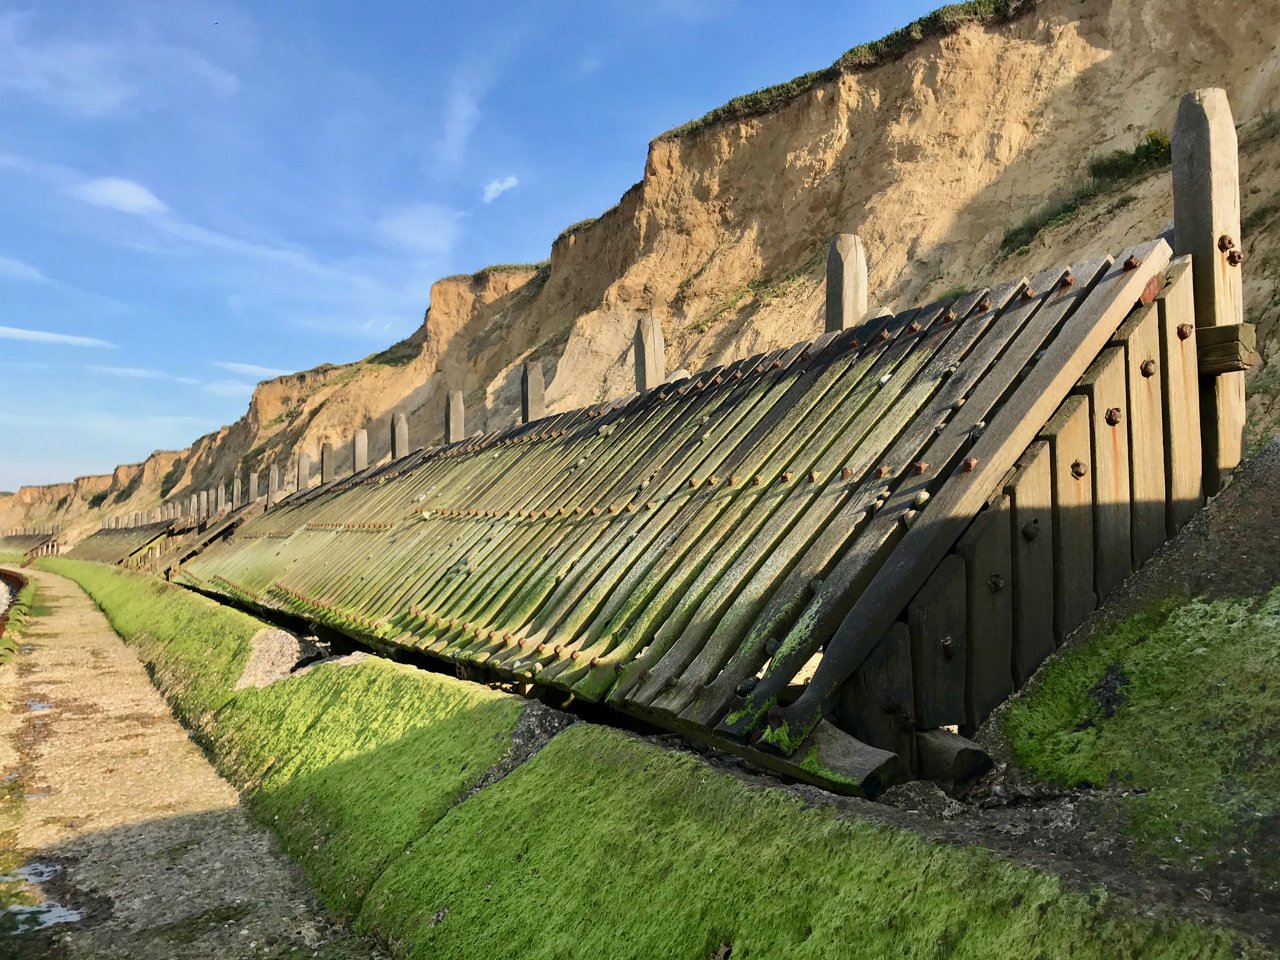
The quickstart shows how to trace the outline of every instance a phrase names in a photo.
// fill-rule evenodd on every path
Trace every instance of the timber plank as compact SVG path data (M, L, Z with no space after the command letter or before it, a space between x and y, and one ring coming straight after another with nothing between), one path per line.
M1167 536L1171 538L1186 524L1203 503L1202 461L1197 346L1190 256L1182 256L1171 262L1164 287L1155 299L1159 320L1161 387L1164 406L1164 439L1167 498L1166 509Z
M1068 398L1046 426L1044 436L1051 454L1053 509L1052 533L1054 553L1054 631L1059 645L1096 608L1092 465L1092 436L1087 398L1075 395Z
M1011 510L1011 538L1013 547L1012 582L1014 628L1012 666L1015 686L1020 688L1055 647L1054 616L1054 551L1052 461L1049 443L1037 439L1021 458L1017 473L1005 487Z
M1163 393L1158 369L1160 352L1158 308L1152 303L1135 311L1118 332L1116 342L1123 347L1128 407L1125 419L1128 425L1130 456L1132 567L1136 570L1151 557L1166 539L1166 498Z
M914 689L912 671L912 646L910 629L905 623L897 622L890 629L883 641L842 688L834 707L836 724L870 745L898 754L905 769L914 770L915 731Z
M1010 501L1002 493L980 514L957 544L956 553L965 563L967 606L966 729L971 732L977 728L995 708L1013 692L1012 664L1013 660L1012 547L1010 540Z
M1089 400L1093 463L1094 571L1095 588L1100 602L1112 593L1132 571L1132 534L1129 443L1126 422L1128 418L1124 350L1110 347L1099 356L1081 378L1078 391Z
M968 637L966 573L964 563L958 556L948 555L937 567L907 609L911 643L912 672L917 726L927 728L964 724L966 720L965 683Z

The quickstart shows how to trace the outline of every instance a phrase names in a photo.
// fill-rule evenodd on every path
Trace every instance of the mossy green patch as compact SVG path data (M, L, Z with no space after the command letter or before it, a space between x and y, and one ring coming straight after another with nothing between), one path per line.
M1197 856L1227 862L1237 850L1257 849L1254 864L1271 883L1280 880L1280 862L1261 853L1275 846L1280 817L1280 587L1261 599L1172 600L1134 617L1047 665L1038 683L1009 709L1004 726L1017 761L1039 774L1067 784L1123 784L1143 789L1126 800L1128 827L1146 850L1176 862Z
M665 751L613 730L582 724L565 731L519 770L455 808L384 875L367 900L357 925L385 936L406 957L516 957L707 958L724 943L736 958L954 958L1231 957L1232 937L1194 926L1137 919L1103 895L1085 896L1064 891L1056 879L1011 865L980 849L933 844L902 831L876 826L776 788L762 789L710 769L693 757Z

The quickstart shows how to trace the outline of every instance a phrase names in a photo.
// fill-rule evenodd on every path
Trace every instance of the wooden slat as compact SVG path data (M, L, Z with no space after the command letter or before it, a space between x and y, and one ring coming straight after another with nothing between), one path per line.
M1119 330L1115 342L1123 348L1128 408L1125 415L1130 448L1131 526L1132 566L1138 570L1166 540L1165 504L1166 499L1163 393L1159 371L1160 346L1158 309L1153 303L1136 311Z
M1166 508L1167 536L1173 537L1203 504L1202 464L1197 347L1190 257L1182 256L1171 262L1165 285L1156 298L1159 322L1161 384L1164 412L1163 426L1167 499Z
M1038 440L1031 445L1021 459L1017 473L1004 490L1010 500L1013 553L1013 603L1014 633L1012 664L1014 684L1020 688L1055 647L1054 620L1054 556L1052 458L1049 443Z
M1089 399L1093 462L1094 572L1095 588L1100 602L1112 593L1132 571L1132 534L1127 392L1123 349L1110 347L1102 353L1081 379L1078 390Z
M1052 532L1054 553L1054 631L1059 644L1096 608L1097 600L1094 584L1094 538L1092 476L1092 446L1088 399L1076 394L1068 398L1046 427L1044 433L1051 455L1053 506Z
M907 608L911 642L913 683L917 726L927 728L966 723L965 680L968 641L967 630L965 564L959 557L952 555L944 558Z
M1202 377L1220 375L1235 372L1248 371L1260 361L1257 350L1256 327L1252 324L1244 323L1226 326L1202 328L1198 341L1198 362L1199 372Z
M873 746L899 754L905 768L914 769L915 717L911 635L907 624L897 622L863 665L843 687L834 707L834 719L838 726L849 730L856 737Z
M1169 247L1161 240L1128 248L1041 351L1028 371L995 370L979 389L993 388L1026 372L1011 396L992 416L970 451L973 468L957 463L928 510L928 520L911 527L846 615L805 694L794 704L782 710L780 720L769 742L785 751L793 748L817 722L826 699L860 664L902 608L922 585L922 578L949 549L995 485L1012 466L1044 422L1117 329L1154 277L1162 275L1170 257ZM894 512L905 513L909 504L900 504ZM1012 347L1001 361L1018 354Z
M1012 555L1010 539L1010 505L1008 496L1001 494L980 514L957 544L956 553L964 562L966 574L967 610L966 730L972 733L1013 690L1012 663L1013 656Z

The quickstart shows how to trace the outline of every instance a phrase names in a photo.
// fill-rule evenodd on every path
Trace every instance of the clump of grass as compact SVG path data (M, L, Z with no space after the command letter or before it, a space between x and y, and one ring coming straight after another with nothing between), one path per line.
M87 501L88 505L91 509L95 509L101 507L105 502L109 495L109 491L105 490L90 496Z
M599 221L601 217L587 217L568 226L559 234L553 242L553 246L571 235L583 232Z
M1115 190L1152 171L1171 164L1171 147L1168 135L1158 130L1149 130L1132 150L1119 150L1093 158L1088 165L1089 179L1062 199L1043 208L1006 233L1001 242L1000 253L1005 256L1024 248L1043 230L1070 222L1086 204L1105 193Z
M821 84L836 79L844 72L863 70L904 55L926 38L952 32L964 23L983 23L1010 19L1035 5L1036 0L971 0L971 2L949 4L878 40L858 45L842 54L831 66L735 98L700 117L667 131L656 138L657 142L675 140L719 124L761 115L792 101Z
M1123 784L1143 789L1126 800L1127 827L1147 851L1175 862L1195 856L1228 860L1230 850L1268 846L1266 834L1280 817L1280 661L1275 654L1275 638L1280 626L1280 587L1260 599L1172 600L1136 616L1048 665L1030 693L1010 706L1004 725L1017 761L1039 774L1065 784ZM1280 862L1257 856L1255 863L1268 887L1280 880ZM1100 684L1108 676L1119 698L1099 697Z

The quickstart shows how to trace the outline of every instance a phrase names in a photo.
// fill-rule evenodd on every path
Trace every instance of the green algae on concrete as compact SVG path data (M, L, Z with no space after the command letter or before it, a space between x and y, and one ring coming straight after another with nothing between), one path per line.
M1127 827L1145 851L1176 863L1207 857L1225 865L1240 864L1246 853L1265 884L1280 881L1280 862L1266 853L1275 848L1280 809L1280 589L1259 598L1173 599L1135 616L1048 664L1032 687L1008 708L1003 726L1015 759L1035 773L1065 784L1120 785L1139 789L1125 799Z
M1065 892L1056 879L1015 866L979 849L934 844L903 831L871 824L779 788L762 788L611 729L579 724L562 733L523 767L456 807L384 874L366 901L357 926L388 938L398 954L408 957L545 958L706 958L726 944L734 957L840 958L929 957L1021 958L1232 957L1232 937L1192 925L1137 919L1114 899Z

